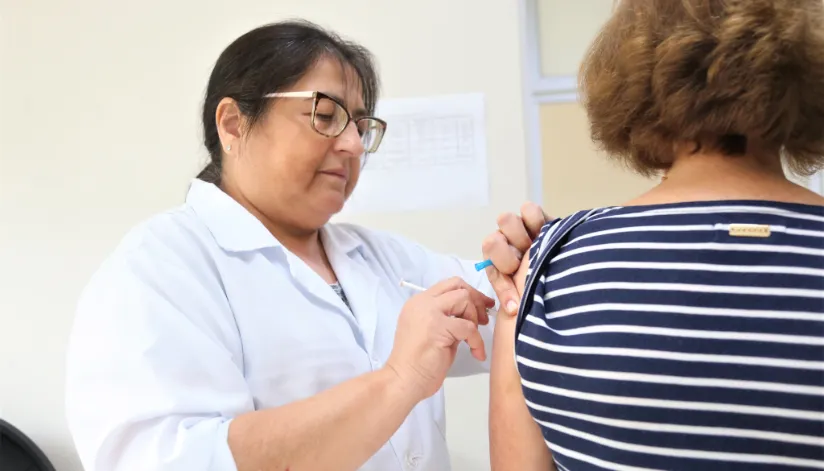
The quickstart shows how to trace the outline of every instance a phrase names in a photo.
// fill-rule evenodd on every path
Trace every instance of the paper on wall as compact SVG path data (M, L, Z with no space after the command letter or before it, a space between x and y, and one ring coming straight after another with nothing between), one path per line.
M341 214L373 212L480 207L488 204L489 197L485 121L485 107L483 94L462 94L421 98L385 99L377 104L377 116L387 121L387 129L378 152L369 156L357 186Z

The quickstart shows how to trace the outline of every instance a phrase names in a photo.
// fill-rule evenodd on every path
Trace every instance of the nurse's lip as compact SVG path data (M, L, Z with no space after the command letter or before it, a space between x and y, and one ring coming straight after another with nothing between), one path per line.
M332 169L320 171L320 173L332 176L338 177L344 180L348 180L348 173L345 168L342 168L338 169Z

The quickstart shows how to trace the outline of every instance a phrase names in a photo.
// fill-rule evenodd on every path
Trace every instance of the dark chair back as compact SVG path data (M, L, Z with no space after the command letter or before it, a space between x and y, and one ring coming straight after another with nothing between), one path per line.
M7 471L56 471L54 467L40 448L28 437L23 432L4 420L0 418L0 470Z

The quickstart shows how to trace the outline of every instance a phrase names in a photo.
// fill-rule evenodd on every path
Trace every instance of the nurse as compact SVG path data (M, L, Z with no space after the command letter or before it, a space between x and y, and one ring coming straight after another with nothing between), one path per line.
M377 150L387 125L374 115L379 81L368 51L305 22L287 22L260 27L238 38L219 57L209 80L203 108L204 142L212 161L191 185L184 205L147 220L130 232L94 275L81 296L68 350L66 407L69 427L86 471L165 470L449 470L442 384L446 375L466 375L486 371L488 308L495 304L487 274L476 272L471 263L436 253L401 237L352 225L328 223L354 189L367 156ZM494 267L517 266L518 254L544 220L539 209L502 219ZM401 279L429 288L421 293L398 285Z

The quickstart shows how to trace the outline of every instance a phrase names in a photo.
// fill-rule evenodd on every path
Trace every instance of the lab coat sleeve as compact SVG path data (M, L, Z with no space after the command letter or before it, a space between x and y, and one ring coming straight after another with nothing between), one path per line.
M476 271L474 265L477 261L466 260L455 256L438 253L401 237L396 237L394 241L395 246L405 254L402 261L414 274L408 276L408 280L412 281L416 280L422 287L428 287L446 279L457 276L463 279L469 284L485 294L496 300L496 305L490 312L494 314L498 308L498 300L486 274L485 270ZM461 343L454 363L448 375L452 377L467 376L482 373L489 372L495 316L491 315L489 324L478 327L484 342L487 358L483 363L473 357L466 343ZM477 247L480 249L480 240Z
M235 471L236 467L227 442L228 430L233 417L255 409L242 372L239 341L233 318L217 277L208 263L193 265L185 260L186 249L169 250L159 255L154 248L150 257L139 247L108 260L93 278L81 297L67 353L66 409L69 428L86 471L173 471L184 470Z

